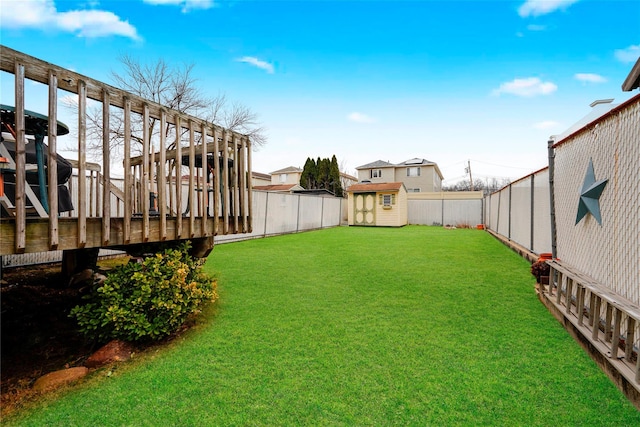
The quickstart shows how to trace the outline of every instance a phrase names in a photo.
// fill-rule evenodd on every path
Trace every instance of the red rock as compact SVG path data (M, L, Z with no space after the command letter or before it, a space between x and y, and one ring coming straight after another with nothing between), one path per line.
M133 351L132 345L126 342L119 340L113 340L102 347L89 357L85 362L85 366L89 368L97 368L111 363L129 360Z
M88 374L89 369L85 367L75 367L72 368L56 371L49 373L37 379L33 386L33 389L39 391L45 391L53 389L65 384L73 383Z

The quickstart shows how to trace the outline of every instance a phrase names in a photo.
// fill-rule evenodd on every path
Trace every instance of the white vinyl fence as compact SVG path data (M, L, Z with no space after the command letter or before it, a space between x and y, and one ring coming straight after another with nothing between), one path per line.
M485 224L487 228L511 241L537 254L551 252L551 232L550 211L549 178L548 167L518 180L485 198Z
M238 235L218 235L214 238L216 243L221 243L297 232L339 226L345 218L346 200L341 198L310 195L270 192L253 190L253 233Z
M434 225L438 226L442 225L474 227L478 224L482 224L483 206L483 199L461 200L442 200L408 200L408 220L409 224L424 225Z

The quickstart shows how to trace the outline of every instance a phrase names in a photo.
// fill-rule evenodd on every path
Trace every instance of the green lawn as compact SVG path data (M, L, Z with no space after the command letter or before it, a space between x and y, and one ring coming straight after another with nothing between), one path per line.
M436 425L554 425L640 426L640 413L629 403L536 298L528 264L485 232L411 226L398 229L345 227L216 246L206 265L219 279L220 302L208 315L208 321L165 350L139 358L108 376L105 370L57 399L50 399L8 423L23 425L97 426L102 425L153 426L292 425Z

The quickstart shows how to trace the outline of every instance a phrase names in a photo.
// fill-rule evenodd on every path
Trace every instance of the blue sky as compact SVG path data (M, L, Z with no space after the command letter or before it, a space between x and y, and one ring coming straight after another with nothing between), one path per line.
M289 166L302 167L307 157L336 157L351 174L356 167L379 159L396 163L418 156L438 163L448 184L463 178L466 162L470 160L474 176L518 178L547 165L546 143L550 135L559 134L590 111L589 104L596 99L614 98L617 104L638 93L625 93L619 88L640 54L640 2L634 0L354 1L276 1L140 0L119 1L23 0L0 0L0 36L1 44L111 84L110 71L119 71L118 55L129 54L143 62L155 62L159 57L175 65L194 63L199 86L208 95L222 94L255 110L267 130L269 142L254 154L254 171L269 172ZM2 74L0 102L14 104L8 75ZM34 99L29 109L47 111L43 100Z

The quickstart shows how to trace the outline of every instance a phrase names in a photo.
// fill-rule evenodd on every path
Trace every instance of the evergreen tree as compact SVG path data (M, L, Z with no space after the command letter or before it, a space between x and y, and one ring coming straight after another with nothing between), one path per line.
M318 166L318 171L317 188L324 189L329 189L329 178L330 162L328 158L319 159Z
M338 197L343 197L344 193L341 180L339 167L337 159L334 154L331 159L318 157L316 161L311 158L307 158L303 170L300 181L300 185L307 190L316 189L325 189L331 192Z
M329 174L330 186L330 190L338 197L343 197L343 190L340 177L340 172L336 156L334 154L331 160Z
M312 189L316 188L316 179L317 169L316 164L314 160L308 157L305 163L301 177L300 184L303 188L308 189Z

